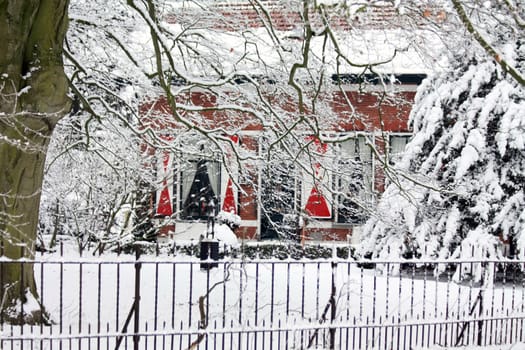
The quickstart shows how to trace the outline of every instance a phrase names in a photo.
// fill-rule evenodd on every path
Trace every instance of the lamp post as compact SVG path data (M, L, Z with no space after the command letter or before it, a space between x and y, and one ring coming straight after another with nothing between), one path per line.
M205 237L201 240L200 245L200 258L201 262L200 266L201 270L209 270L215 267L218 267L218 263L214 262L204 262L210 259L216 261L218 260L219 244L218 240L216 240L214 236L215 224L215 201L212 197L209 202L207 208L207 215L208 213L207 222L206 233Z
M213 198L209 201L207 208L207 227L206 238L210 238L209 236L211 235L211 239L214 239L215 219L215 202Z

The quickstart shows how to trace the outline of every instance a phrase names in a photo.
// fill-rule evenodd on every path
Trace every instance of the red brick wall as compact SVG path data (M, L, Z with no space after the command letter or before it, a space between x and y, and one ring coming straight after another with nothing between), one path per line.
M354 108L355 114L351 114L351 110L342 92L334 92L329 102L332 109L339 117L338 123L332 127L337 131L398 132L408 132L408 118L415 91L404 91L399 93L395 102L385 100L378 93L359 93L355 91L347 91L345 96ZM241 133L240 145L246 149L254 151L258 150L258 140L253 131L262 130L262 126L258 121L246 122L251 116L230 112L208 111L200 113L188 113L183 116L192 120L192 122L212 128L223 127L227 130L236 129L241 125L245 126L242 131L253 132L247 135ZM256 238L256 223L258 219L257 196L253 184L257 184L257 178L258 174L256 169L240 169L245 174L249 174L249 180L241 179L239 195L239 213L242 219L252 221L252 226L244 226L237 229L236 234L242 238ZM168 101L162 97L157 100L144 103L140 109L144 116L144 123L157 130L161 130L167 127L180 128L181 126L171 114ZM346 240L352 233L352 226L337 226L321 229L305 228L305 239L340 240ZM215 96L209 96L201 92L194 92L189 95L180 98L180 101L203 107L214 107L217 102ZM379 192L384 191L384 175L379 165L376 169L374 189ZM379 152L384 153L385 142L380 138L376 137L376 145ZM294 103L287 102L285 108L289 111L294 111ZM171 227L165 227L158 233L162 235L167 234ZM144 148L145 153L152 154L151 148Z
M248 220L257 220L257 196L254 187L248 184L242 184L241 187L241 192L239 195L239 203L240 207L239 214L243 219ZM245 194L242 193L245 192Z
M415 91L409 91L399 92L395 101L382 100L380 95L372 93L360 93L353 91L349 91L345 93L348 100L354 108L355 112L351 109L342 92L334 93L332 99L332 108L341 116L339 125L341 129L349 131L375 131L408 132L409 130L407 122L413 100L415 95Z
M257 229L255 226L251 226L245 227L247 226L242 226L235 230L235 232L236 236L241 239L256 239L257 237Z
M339 115L339 122L336 129L350 131L376 131L409 132L407 122L413 100L415 95L415 91L405 91L397 93L395 101L385 100L377 93L361 93L354 91L347 91L346 95L353 108L349 106L342 92L337 92L332 95L330 104L333 111ZM213 111L209 110L199 113L186 113L182 112L184 117L197 122L206 124L210 127L223 127L227 129L236 128L242 125L244 131L255 131L262 130L262 125L255 117L232 110L226 111ZM143 122L159 130L168 127L176 128L181 126L177 121L175 116L171 115L169 105L165 97L160 97L158 100L144 103L140 108L140 112L144 115ZM190 97L186 97L193 105L203 107L216 107L216 96L209 96L201 92L193 92ZM285 101L283 108L290 112L298 110L291 101Z

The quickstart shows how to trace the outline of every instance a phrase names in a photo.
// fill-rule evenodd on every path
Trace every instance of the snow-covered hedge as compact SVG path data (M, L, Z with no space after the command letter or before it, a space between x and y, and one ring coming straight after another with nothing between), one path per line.
M257 259L318 259L322 258L329 259L333 257L335 248L335 256L339 258L345 259L354 257L354 247L338 245L311 245L307 244L303 246L297 243L263 242L251 242L248 244L244 244L237 248L232 248L228 246L220 246L219 258L222 259L226 257L236 258ZM134 254L136 247L139 247L141 254L154 255L171 255L176 256L183 255L199 257L200 246L198 241L192 242L186 242L182 244L166 243L158 244L144 241L120 247L120 252L126 254Z

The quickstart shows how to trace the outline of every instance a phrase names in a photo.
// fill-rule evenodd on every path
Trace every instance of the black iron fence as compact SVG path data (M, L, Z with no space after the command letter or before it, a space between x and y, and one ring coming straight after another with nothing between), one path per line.
M217 268L202 269L202 260L186 256L107 255L103 257L76 257L46 254L31 260L14 261L2 258L0 264L18 264L34 270L38 300L50 316L52 324L24 325L1 324L0 345L2 349L299 349L408 349L438 345L446 346L507 344L524 341L525 302L525 280L522 272L525 262L520 260L388 261L359 261L338 258L307 260L226 258L217 262ZM29 301L18 311L29 312L39 304Z

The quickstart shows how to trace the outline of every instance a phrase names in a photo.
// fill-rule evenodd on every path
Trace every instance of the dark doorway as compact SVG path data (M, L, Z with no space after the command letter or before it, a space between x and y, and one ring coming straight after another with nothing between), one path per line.
M297 202L297 187L294 167L284 163L269 166L263 171L262 182L262 192L261 199L262 203L261 214L261 239L277 239L294 240L298 239L297 234L297 222L298 218L296 214Z

